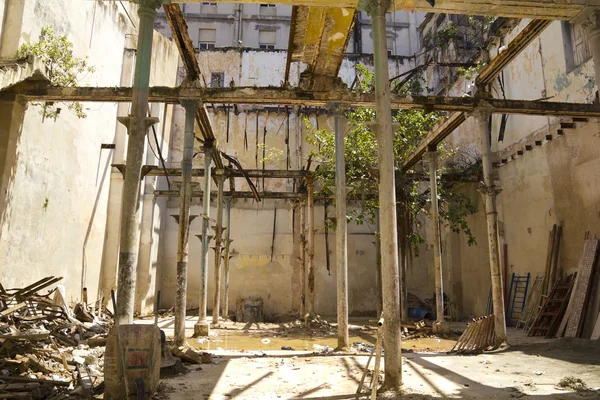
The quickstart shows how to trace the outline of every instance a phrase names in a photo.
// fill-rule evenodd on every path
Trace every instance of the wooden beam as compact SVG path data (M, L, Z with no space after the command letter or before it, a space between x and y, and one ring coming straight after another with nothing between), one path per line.
M200 88L196 89L182 88L152 87L150 91L149 102L177 103L185 99L198 99L208 102L223 104L248 104L271 105L312 106L324 107L330 102L338 102L349 108L373 108L375 104L374 94L345 91L305 91L296 89L243 87L237 88ZM590 104L522 100L495 99L471 97L422 96L404 97L393 95L391 101L392 109L411 109L435 111L464 112L469 113L480 108L486 108L490 113L600 118L600 105ZM0 93L0 100L14 100L17 94L27 101L94 102L131 102L132 88L96 88L90 87L68 88L49 87L45 86L19 90L19 93Z
M309 175L309 172L304 170L244 170L248 178L258 178L293 179L300 179ZM168 176L181 177L181 168L168 168L164 169L157 166L144 166L148 172L143 176ZM246 177L241 171L228 168L225 168L225 177L230 178L244 178ZM194 168L192 171L192 177L204 177L205 173L205 170L200 168ZM112 166L116 168L120 171L124 171L125 165L123 164L113 164ZM213 177L218 175L214 168L211 174Z

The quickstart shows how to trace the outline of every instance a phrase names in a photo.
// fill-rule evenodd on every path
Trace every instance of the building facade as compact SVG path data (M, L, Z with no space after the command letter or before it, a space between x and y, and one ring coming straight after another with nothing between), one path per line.
M292 15L292 7L287 5L218 3L204 2L203 3L183 4L182 9L187 21L190 36L196 48L200 50L207 50L224 47L242 47L254 49L284 50L288 48L290 26ZM390 55L413 56L419 49L418 27L425 17L424 13L400 11L387 14L387 42ZM349 42L348 53L359 54L372 54L373 50L371 21L366 12L359 12L352 36ZM161 8L155 28L169 38L171 32L164 13Z

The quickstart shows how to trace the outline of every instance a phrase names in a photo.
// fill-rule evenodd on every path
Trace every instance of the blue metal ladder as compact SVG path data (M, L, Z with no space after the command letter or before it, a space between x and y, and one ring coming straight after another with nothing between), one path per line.
M513 272L512 276L511 283L506 306L506 321L508 326L514 326L519 321L525 305L530 278L530 272L525 275L517 275Z

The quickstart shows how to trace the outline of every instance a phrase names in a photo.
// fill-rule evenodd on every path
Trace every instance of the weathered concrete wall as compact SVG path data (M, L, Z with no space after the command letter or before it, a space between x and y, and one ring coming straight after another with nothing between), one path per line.
M64 277L69 300L79 298L81 287L88 287L90 300L96 296L105 231L108 190L112 156L112 150L101 149L101 144L113 143L116 123L116 104L84 104L88 118L79 119L64 106L57 120L42 120L38 108L30 106L26 111L21 129L13 139L12 153L1 160L5 165L2 184L5 189L3 202L0 245L0 277L6 288L24 286L35 280L51 275ZM66 34L74 46L74 54L79 57L88 56L90 64L96 68L96 72L82 77L81 84L104 86L119 86L125 38L133 29L133 24L118 3L69 1L23 0L23 17L16 36L11 36L11 42L1 51L13 51L20 43L36 41L42 28L46 26L53 26L57 34ZM172 43L158 35L155 40L153 84L174 84L177 52ZM134 6L126 5L130 14L135 18ZM2 124L11 122L3 119Z

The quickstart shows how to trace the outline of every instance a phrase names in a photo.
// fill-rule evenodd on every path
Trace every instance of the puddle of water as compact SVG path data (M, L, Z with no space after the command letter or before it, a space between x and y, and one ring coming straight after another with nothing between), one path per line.
M215 331L218 336L212 336L208 339L188 339L188 343L190 347L202 350L216 350L220 349L225 350L280 350L285 346L290 347L294 350L306 351L304 350L312 351L314 345L321 346L328 346L330 350L334 349L337 345L337 336L316 337L298 336L277 337L273 335L260 336L255 334L234 333L227 331ZM402 349L411 349L415 351L448 351L453 347L456 342L452 340L429 338L422 338L402 342ZM376 339L373 333L365 332L364 336L351 336L349 343L360 342L374 344Z

